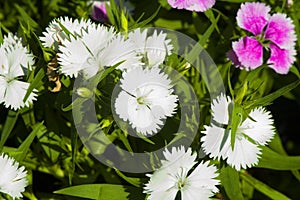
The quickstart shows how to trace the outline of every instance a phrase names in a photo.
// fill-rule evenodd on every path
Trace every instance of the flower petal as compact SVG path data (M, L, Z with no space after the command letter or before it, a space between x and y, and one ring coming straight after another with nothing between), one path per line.
M249 114L250 117L255 120L256 121L254 121L249 118L246 119L239 128L238 132L239 131L245 134L255 141L256 142L261 145L265 145L272 139L275 134L272 116L270 112L265 110L263 107L259 107L252 110Z
M217 172L217 168L213 165L208 166L209 162L205 162L204 164L202 161L188 177L187 182L190 185L181 191L182 195L182 199L200 200L205 199L209 199L209 197L213 196L214 193L218 192L218 187L217 189L216 185L220 184L220 181L215 179L218 175Z
M282 74L287 74L289 71L289 69L295 61L296 59L295 57L296 53L295 49L291 49L287 50L281 49L276 45L274 44L270 44L271 55L268 61L267 60L267 64L269 64L269 67L275 70L277 73Z
M263 63L263 46L255 39L247 36L242 38L238 41L232 43L232 46L235 53L239 61L244 68L244 69L248 70L250 69L254 69L262 65Z
M279 13L275 13L277 14L272 15L270 19L267 27L265 33L265 39L267 39L278 45L281 49L289 49L294 47L295 46L296 36L293 23L291 19L285 14Z
M202 147L205 153L210 157L216 159L226 159L228 149L231 148L230 143L230 135L229 135L224 144L221 150L221 145L225 135L225 129L218 127L212 124L211 126L205 126L205 130L200 133L204 134L205 135L201 138L201 142L203 142Z
M229 106L231 102L232 102L230 97L228 95L226 98L225 94L220 94L216 99L212 100L211 108L212 110L213 115L212 116L215 121L222 124L228 124L229 116Z
M267 23L270 17L269 13L270 11L270 7L263 3L256 2L252 2L250 3L246 3L241 5L241 7L238 12L236 18L238 26L256 35L260 34L263 30Z
M22 107L29 105L29 103L33 103L31 102L36 99L36 94L31 93L29 98L27 100L26 105L23 101L24 98L26 94L28 88L30 84L29 83L16 80L12 80L14 81L9 82L6 86L5 94L3 98L1 103L4 102L4 104L6 107L7 108L11 107L12 109L16 110Z
M168 0L168 2L171 6L171 7L179 9L184 9L192 11L201 12L203 12L209 9L215 4L215 0Z
M22 197L21 193L25 191L25 188L28 184L26 177L27 176L27 172L23 166L20 167L18 162L16 162L13 158L9 158L7 155L1 154L0 157L0 178L1 176L0 183L0 192L2 192L10 195L13 199Z
M235 141L234 149L233 152L231 146L228 151L226 156L227 158L227 163L239 171L241 168L245 169L249 167L253 166L258 163L261 152L259 147L255 144L252 143L242 136L238 136Z

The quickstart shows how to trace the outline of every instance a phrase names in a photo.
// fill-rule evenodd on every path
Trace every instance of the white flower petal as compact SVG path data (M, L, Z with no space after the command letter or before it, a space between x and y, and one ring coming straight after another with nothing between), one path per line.
M80 36L84 30L85 30L93 24L90 20L86 20L82 19L81 20L69 18L67 17L61 17L53 20L46 29L46 30L40 38L40 39L45 47L57 49L58 43L63 43L67 37L67 35L63 30L58 22L60 22L69 32L75 36L79 35Z
M176 109L178 97L172 94L173 90L171 88L170 81L166 75L160 72L160 70L156 68L148 69L144 70L140 67L123 74L123 78L120 80L123 91L118 95L115 103L116 113L125 121L129 120L129 124L139 132L145 135L149 134L151 135L161 129L161 127L164 123L163 120L174 115Z
M230 129L226 131L221 125L216 125L213 123L209 126L205 126L205 130L201 132L205 135L200 139L203 143L203 149L206 154L215 159L221 159L226 160L226 162L237 170L244 169L251 167L258 163L259 157L260 159L261 150L259 145L266 145L271 140L275 133L271 113L261 107L252 110L248 115L253 119L247 118L238 126L235 139L234 149L232 151L230 140L231 142L231 131ZM221 95L212 102L213 119L216 121L225 125L228 125L228 121L229 117L228 106L232 103L230 98L223 95ZM226 133L229 135L225 137ZM222 142L223 144L221 149Z
M211 157L211 158L218 159L226 159L227 152L230 147L230 141L227 139L222 148L221 150L221 146L222 142L225 135L225 129L221 128L218 127L212 124L211 126L205 126L205 130L201 132L205 135L201 138L201 140L203 143L202 147L205 153ZM230 134L228 137L229 137L230 140Z
M249 113L250 117L256 121L253 121L249 118L246 119L242 124L240 128L241 129L240 131L247 135L259 144L261 145L265 145L272 139L275 134L272 116L270 112L265 110L263 107L258 107L260 108L256 108Z
M217 99L212 100L211 108L212 110L213 115L213 119L217 122L223 124L228 124L229 116L228 108L229 108L230 103L232 103L232 101L230 97L228 95L226 98L225 94L221 94L221 95L216 98Z
M229 164L237 170L239 171L241 168L245 169L249 167L251 167L257 164L259 160L260 154L261 154L260 149L257 145L252 143L249 141L244 137L240 138L242 139L236 139L235 141L234 150L232 151L231 147L227 153L227 163Z
M219 181L215 179L218 176L216 166L208 166L208 162L206 163L200 163L192 173L189 176L188 173L193 167L196 163L195 160L197 155L191 153L191 147L186 152L183 146L177 148L173 147L171 153L167 150L163 152L166 159L162 161L162 167L157 170L152 175L146 174L150 177L150 181L145 185L144 190L145 193L150 194L148 199L162 199L171 200L175 199L176 195L180 190L182 198L182 200L188 200L207 199L212 196L216 192L218 192L218 188L215 186L219 184Z
M36 94L32 93L30 95L26 102L26 105L23 101L24 98L27 92L28 88L30 84L29 83L16 80L12 80L14 81L9 82L6 86L5 94L2 101L6 107L7 108L11 107L12 109L16 110L22 107L27 106L32 103L33 100L36 100Z
M19 163L14 160L14 159L2 154L1 156L0 154L0 178L1 176L0 183L0 191L9 195L14 199L15 198L19 198L23 197L21 193L25 191L25 187L27 186L27 179L26 181L27 172L23 166L19 168Z
M173 46L170 39L167 39L167 34L163 33L162 31L158 34L156 30L155 30L153 34L147 37L147 29L142 31L140 29L136 29L128 35L129 40L133 42L135 48L134 49L138 54L142 54L143 56L147 61L146 63L151 67L156 66L162 63L165 59L166 55L170 55L172 50L173 50Z

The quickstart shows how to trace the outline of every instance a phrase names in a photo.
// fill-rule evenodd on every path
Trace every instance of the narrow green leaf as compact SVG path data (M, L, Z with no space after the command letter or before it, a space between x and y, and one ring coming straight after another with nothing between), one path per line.
M0 148L0 152L1 152L5 143L14 127L16 122L18 118L19 112L13 111L14 110L9 110L8 115L5 122L2 133L1 134Z
M265 147L261 147L262 149L262 155L257 166L255 167L271 169L276 170L299 170L300 168L300 156L288 156L282 155L274 151L269 148L264 146Z
M14 5L22 17L22 20L28 24L26 25L28 25L33 28L35 29L35 28L39 27L38 23L35 22L27 13L24 9L17 4L14 4Z
M128 31L128 21L123 11L121 11L121 25L122 31L124 31L127 35Z
M69 38L70 36L70 35L75 38L75 35L71 32L58 20L56 20L56 21L64 32L66 33Z
M248 182L250 184L256 189L267 196L274 200L290 200L290 198L289 198L283 194L272 188L266 184L245 173L240 173L241 178Z
M245 104L245 108L248 108L260 106L266 106L268 105L276 99L288 92L292 90L298 86L300 82L300 80L298 80L294 82L281 88L274 92L264 97L251 101L250 101Z
M160 10L161 6L156 10L156 12L154 13L148 18L140 22L138 22L131 26L130 29L134 29L138 28L143 27L149 23L156 17Z
M22 143L18 148L17 151L21 153L16 156L15 155L15 159L19 161L22 161L26 156L31 144L36 136L39 134L43 134L47 131L45 125L44 127L43 122L39 123L34 126L32 131L26 139Z
M132 185L136 187L140 187L141 185L142 184L140 179L138 178L128 177L126 176L121 172L117 169L115 169L116 172L119 176Z
M199 42L201 46L203 46L207 43L209 38L213 32L216 28L217 27L217 23L220 17L220 15L218 15L217 18L210 26L205 32L199 39Z
M140 194L138 194L139 190L136 188L128 186L109 184L88 184L84 185L80 185L66 188L53 192L59 194L67 195L82 198L84 198L106 200L127 200L129 195L129 191L131 191L136 194L133 196L136 196L142 199Z
M123 132L119 131L117 132L118 136L118 139L121 140L124 145L129 152L133 152L133 151L127 138Z
M76 156L78 152L77 143L78 145L78 136L77 132L73 129L72 128L71 135L71 141L72 157L72 169L69 173L69 184L72 185L73 175L75 171Z
M208 10L204 12L205 16L212 22L210 23L216 24L218 21L218 17L220 17L220 13L219 16L218 15L217 20L215 17L213 11L213 9L208 9ZM219 34L220 32L218 26L215 26L215 30L216 29Z
M290 73L291 72L294 74L300 79L300 75L299 71L296 66L293 65L290 69ZM285 1L284 0L284 2L285 2Z
M27 91L25 96L24 97L23 101L26 102L27 99L31 93L35 88L39 88L43 83L42 79L45 77L45 73L43 69L40 69L37 74L36 74Z
M141 133L137 132L137 134L139 137L140 138L146 142L151 143L149 144L155 145L155 143L153 141L146 137Z
M244 198L241 189L240 185L239 174L236 170L229 166L225 167L224 166L221 170L220 176L221 178L221 182L224 188L229 199L234 199L243 200Z
M231 148L234 149L235 141L236 137L236 133L239 126L242 120L242 116L243 110L240 105L236 104L234 104L233 107L232 115L231 116L232 120L231 127Z

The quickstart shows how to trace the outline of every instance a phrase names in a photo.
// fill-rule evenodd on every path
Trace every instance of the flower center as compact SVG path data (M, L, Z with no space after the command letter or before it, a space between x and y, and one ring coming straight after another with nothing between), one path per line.
M146 105L145 98L146 100L147 96L141 96L137 98L137 100L138 104L142 105Z
M178 180L177 184L177 188L178 190L182 190L186 184L186 178L184 177L185 178L180 177Z

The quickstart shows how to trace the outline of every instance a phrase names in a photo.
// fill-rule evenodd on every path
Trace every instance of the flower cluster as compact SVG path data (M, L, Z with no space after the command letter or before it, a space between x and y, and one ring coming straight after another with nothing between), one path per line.
M237 23L239 27L252 33L253 37L246 36L237 41L232 43L233 51L229 53L229 57L237 67L248 70L254 69L262 65L264 56L263 54L264 48L269 51L270 55L266 63L271 68L280 74L287 74L291 66L294 62L296 53L295 48L296 35L294 30L294 26L291 19L284 14L280 13L276 13L272 15L269 14L271 8L263 3L255 3L248 3L242 4L237 14Z
M166 34L161 32L160 33L154 32L152 36L147 36L147 31L142 31L139 29L129 33L127 38L119 32L118 34L113 27L108 28L103 25L94 23L89 20L74 20L62 17L53 21L52 21L41 39L45 47L50 47L57 46L58 50L58 61L60 65L59 71L63 74L72 77L77 77L79 72L82 71L87 78L91 77L106 67L110 67L119 64L117 68L125 71L129 71L140 66L144 63L150 66L157 66L163 62L167 54L170 54L173 46L169 44L170 40L166 39ZM142 60L147 60L147 62L142 62Z
M25 187L27 186L27 179L26 181L27 172L24 167L25 166L19 167L19 163L14 160L13 158L9 158L7 155L1 154L0 157L0 192L10 195L13 199L22 197L21 193L25 191Z
M12 109L16 110L23 107L28 106L35 100L37 95L35 94L36 90L31 91L27 98L24 99L27 93L30 84L23 81L24 77L27 75L28 71L33 70L32 66L34 63L33 56L26 48L22 46L21 39L9 33L8 36L4 38L3 44L0 44L0 103L4 103L5 107L7 108L11 107Z
M159 199L164 200L171 200L175 199L176 195L180 191L182 200L197 200L208 199L215 194L214 193L218 192L218 188L216 187L220 182L214 178L218 177L217 168L213 165L209 165L209 162L201 162L192 170L193 167L197 164L196 160L197 154L193 154L190 148L186 151L184 147L182 146L178 148L173 147L171 151L165 150L163 153L166 160L162 160L162 166L158 169L152 174L147 174L148 177L150 177L150 181L145 185L144 190L145 193L150 194L148 197L148 200L155 200Z
M224 159L229 165L233 166L236 170L245 169L258 163L261 152L260 146L265 145L272 139L275 134L272 117L270 112L265 110L263 107L256 108L251 111L246 119L241 121L238 127L235 140L234 149L232 149L230 140L231 136L231 129L225 129L222 125L228 126L229 120L231 118L229 110L232 109L233 102L229 96L221 95L216 99L214 99L211 106L212 110L212 118L217 124L212 123L210 126L205 126L206 131L201 132L205 135L200 139L203 143L203 148L205 153L209 154L210 157L216 159Z

